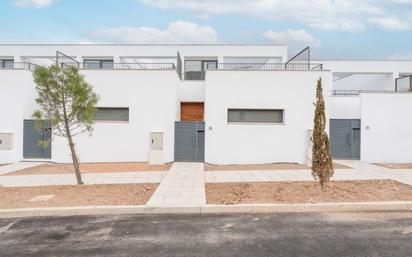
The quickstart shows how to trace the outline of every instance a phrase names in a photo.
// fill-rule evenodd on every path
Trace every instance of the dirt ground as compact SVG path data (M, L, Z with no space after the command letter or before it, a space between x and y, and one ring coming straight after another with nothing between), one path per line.
M132 162L128 163L84 163L80 165L81 172L86 173L97 173L118 172L141 171L168 171L172 164L170 163L163 165L151 165L145 162ZM73 173L74 169L72 164L61 164L50 163L28 168L20 170L7 174L8 175L27 175L50 174L62 174Z
M205 170L206 171L220 171L243 170L304 170L311 169L309 166L301 164L295 163L283 163L261 164L256 164L234 165L215 165L206 163L204 164ZM351 168L337 163L333 163L334 169L349 169Z
M412 163L378 163L374 165L376 165L387 168L392 169L412 169Z
M208 204L271 203L303 203L326 202L347 202L370 201L395 201L412 200L412 186L391 180L364 180L362 181L340 181L330 182L326 184L324 192L321 192L320 186L318 182L268 182L246 183L218 183L206 185L206 195Z
M140 205L144 204L148 201L159 184L108 184L106 185L86 185L76 186L72 185L58 186L26 187L0 188L0 208L20 208L43 207L85 206L92 205ZM28 201L36 196L44 196L46 195L55 195L50 200L44 201Z

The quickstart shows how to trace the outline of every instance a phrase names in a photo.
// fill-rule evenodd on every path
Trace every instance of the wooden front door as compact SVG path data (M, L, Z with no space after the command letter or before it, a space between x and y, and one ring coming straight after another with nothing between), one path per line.
M204 121L204 103L196 102L182 102L181 105L181 121Z

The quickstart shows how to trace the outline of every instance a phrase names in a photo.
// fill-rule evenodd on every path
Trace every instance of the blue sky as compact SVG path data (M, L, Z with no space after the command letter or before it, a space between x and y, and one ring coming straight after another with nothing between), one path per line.
M315 56L322 58L355 59L412 59L412 0L260 0L84 0L0 0L0 43L219 43L288 44L292 52L311 44Z

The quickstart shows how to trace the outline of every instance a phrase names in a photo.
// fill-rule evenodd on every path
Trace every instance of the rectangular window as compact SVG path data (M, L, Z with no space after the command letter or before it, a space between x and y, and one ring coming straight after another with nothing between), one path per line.
M274 109L228 109L228 122L239 122L262 123L280 123L278 124L284 123L284 110Z
M102 108L97 108L94 120L99 121L129 121L129 108L114 108L100 107Z
M89 69L111 69L114 67L114 63L113 60L103 60L87 59L85 60L84 61L84 68Z
M0 60L0 68L14 68L14 60L12 59L2 59L4 60Z

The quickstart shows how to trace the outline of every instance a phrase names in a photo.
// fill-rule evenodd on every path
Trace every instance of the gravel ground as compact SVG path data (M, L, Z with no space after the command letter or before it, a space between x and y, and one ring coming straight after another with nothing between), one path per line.
M104 185L83 185L79 186L75 185L31 187L0 188L0 208L19 208L42 207L56 207L77 206L100 205L139 205L146 204L159 184L106 184ZM46 198L46 200L30 201L35 197Z
M324 202L348 202L371 201L395 201L412 200L412 186L391 180L364 180L362 181L336 181L326 183L324 192L321 191L320 186L318 182L268 182L246 183L226 183L206 184L206 196L208 204L223 204L256 203L301 203Z

